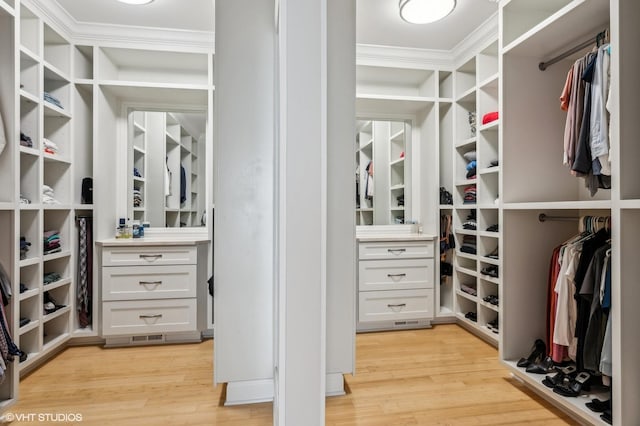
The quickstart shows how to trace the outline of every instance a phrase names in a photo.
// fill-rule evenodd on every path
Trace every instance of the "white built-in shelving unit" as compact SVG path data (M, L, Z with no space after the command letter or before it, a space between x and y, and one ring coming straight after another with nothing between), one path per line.
M636 45L640 32L635 22L640 18L640 4L631 1L585 0L513 0L501 2L500 73L500 116L499 142L501 161L499 179L502 190L500 197L502 282L500 298L504 305L501 309L500 357L516 378L584 424L607 424L584 405L593 398L608 399L608 392L600 394L597 388L578 398L564 398L541 384L541 377L527 373L516 365L517 360L528 353L534 340L545 336L549 262L553 248L578 232L578 221L538 221L539 214L577 218L582 215L610 216L612 220L612 304L610 318L613 334L612 416L614 425L635 425L640 417L637 395L640 391L640 342L637 338L638 305L640 294L636 281L640 269L632 253L640 233L639 172L636 164L640 151L636 142L640 124L633 114L640 106L636 73L640 58ZM575 178L562 163L564 130L566 113L560 110L559 97L569 69L575 60L587 52L590 46L541 71L537 65L591 38L606 28L611 31L611 154L612 186L610 190L600 189L594 198L589 195L582 179Z
M499 120L482 125L482 118L487 113L498 111L498 88L499 84L498 62L498 42L496 37L486 42L466 57L458 58L453 72L441 79L441 90L454 100L450 103L440 103L439 168L439 186L452 193L454 205L439 205L440 215L452 215L452 230L457 246L441 254L453 267L453 277L441 276L441 309L452 311L458 322L490 342L497 344L499 333L487 325L498 318L499 307L484 300L487 296L498 296L501 279L482 273L487 267L496 266L500 269L500 261L486 256L497 249L500 243L500 233L486 230L493 225L499 225L499 210L498 206L500 166L491 166L492 161L499 160ZM467 253L460 250L465 238L475 244L476 253ZM476 192L476 201L465 201L465 188L474 187ZM472 158L476 158L476 174L468 174L467 166ZM465 221L476 221L476 229L464 229ZM462 291L463 287L475 289L475 295ZM470 115L475 115L475 126L470 121ZM472 320L469 313L475 314Z
M48 19L36 3L17 0L0 0L0 67L3 77L0 82L0 106L7 143L0 155L0 263L11 279L13 296L5 309L11 334L17 346L27 354L27 360L8 364L5 378L0 385L0 411L4 411L16 401L20 376L31 371L74 339L98 342L101 336L98 325L99 273L97 257L94 253L92 268L92 315L88 325L81 326L77 309L78 217L92 217L91 233L94 240L113 237L117 217L126 217L128 198L122 192L133 173L125 150L119 148L127 138L127 108L148 105L165 110L211 112L213 93L213 49L156 46L151 49L125 47L120 43L74 42L75 36ZM178 162L185 164L188 201L179 205L178 221L199 226L201 212L196 210L212 202L205 189L204 164L208 155L205 146L211 144L211 134L194 138L178 128ZM135 122L136 148L131 160L141 169L142 178L135 183L147 187L146 121L137 116ZM43 245L43 232L57 230L60 236L61 250L46 255ZM94 180L93 200L82 199L82 183L85 178ZM61 307L48 315L43 308L48 295ZM57 272L61 279L46 285L42 278L49 272ZM23 259L20 255L20 237L32 243ZM48 203L42 191L45 185L51 188L56 203ZM32 140L31 148L20 144L21 131ZM45 138L57 146L55 152L45 151ZM145 218L146 211L134 212L134 218ZM29 200L29 204L20 202L21 197ZM57 102L46 96L45 92L56 98ZM20 283L27 289L20 293Z

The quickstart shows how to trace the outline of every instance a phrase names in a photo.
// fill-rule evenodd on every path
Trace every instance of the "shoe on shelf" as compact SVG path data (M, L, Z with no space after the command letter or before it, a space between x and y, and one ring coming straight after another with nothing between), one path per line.
M482 269L481 272L482 274L490 276L496 278L498 278L498 266L494 265L490 265Z
M534 344L534 345L530 354L527 358L522 358L517 362L517 366L522 368L526 367L532 363L539 362L545 357L546 353L546 346L545 342L540 339L537 339Z
M542 383L546 386L550 388L554 388L554 387L559 385L566 381L570 380L577 375L577 370L574 365L570 365L563 368L558 371L558 373L553 376L547 376L543 379Z
M529 373L538 374L547 374L557 370L553 360L550 356L547 356L539 362L535 362L528 365L525 371Z
M602 420L609 424L612 424L612 413L610 409L603 412L600 417Z
M582 371L584 372L579 373L575 378L567 382L564 382L553 389L554 393L560 394L560 395L568 397L575 397L579 396L582 391L588 391L590 387L589 382L591 376L589 373Z
M485 256L485 257L497 260L499 259L498 250L497 246L495 250L494 250L490 253Z
M477 313L475 312L470 311L465 314L465 318L466 318L473 322L477 322Z
M499 332L499 325L497 317L496 319L487 323L487 328L493 332L494 333L498 334Z
M496 224L489 226L486 230L486 231L491 232L499 232L499 225L497 224Z
M597 399L592 399L592 401L588 403L585 404L587 408L594 412L598 412L603 413L608 410L611 410L611 399L603 401L596 398Z

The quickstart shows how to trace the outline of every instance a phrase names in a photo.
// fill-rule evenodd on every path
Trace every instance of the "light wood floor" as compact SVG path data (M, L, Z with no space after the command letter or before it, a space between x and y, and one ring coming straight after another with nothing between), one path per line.
M359 425L387 426L392 425L565 425L574 423L525 388L513 383L507 371L497 362L497 350L455 325L439 325L430 330L407 331L361 334L357 336L357 375L347 377L349 395L327 399L326 424L334 426ZM9 411L15 413L78 413L82 415L82 425L216 425L259 426L272 424L272 404L261 404L237 407L221 407L223 386L212 387L212 340L200 344L111 349L92 346L69 348L23 380L20 385L20 402ZM35 423L13 421L12 425Z

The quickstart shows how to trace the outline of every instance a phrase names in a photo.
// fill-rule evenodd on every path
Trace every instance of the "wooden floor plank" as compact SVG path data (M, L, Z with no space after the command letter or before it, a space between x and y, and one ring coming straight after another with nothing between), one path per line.
M575 425L570 419L511 378L507 370L498 363L496 349L456 325L440 325L428 330L401 331L359 334L357 338L357 362L355 375L346 376L347 396L327 398L326 424L331 426L454 425L464 426L531 425ZM155 425L194 425L263 426L272 424L272 403L232 407L220 406L224 386L213 387L212 349L214 343L210 340L198 344L106 349L94 346L69 348L24 379L20 385L20 402L9 411L13 413L81 413L84 425ZM33 424L28 422L13 421L12 425Z

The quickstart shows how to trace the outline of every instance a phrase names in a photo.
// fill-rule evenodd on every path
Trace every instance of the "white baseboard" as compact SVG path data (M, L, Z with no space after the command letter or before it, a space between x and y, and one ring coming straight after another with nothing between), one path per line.
M261 380L256 380L232 382L228 382L226 386L226 397L224 405L228 406L258 403L273 401L274 395L274 383L273 379L263 379Z
M346 394L344 386L344 379L343 374L339 373L328 373L326 376L326 396L341 396Z
M224 405L228 406L268 402L273 401L274 393L274 383L273 379L265 379L261 380L257 380L233 382L226 383L226 397ZM331 373L326 375L326 396L340 396L346 394L344 386L344 378L342 373Z

